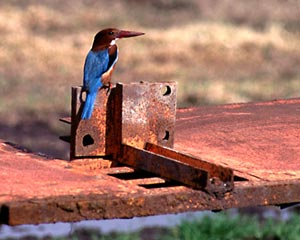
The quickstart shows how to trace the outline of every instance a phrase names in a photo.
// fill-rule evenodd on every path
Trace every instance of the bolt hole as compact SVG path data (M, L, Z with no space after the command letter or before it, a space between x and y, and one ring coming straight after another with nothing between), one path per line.
M83 146L87 146L92 145L94 144L94 140L91 136L91 135L88 134L84 136L82 142Z
M164 141L168 141L170 136L170 135L169 131L165 131L165 134L163 138Z
M171 87L167 85L163 87L162 91L162 95L165 96L169 96L171 93Z
M86 100L87 92L86 91L82 91L80 95L80 100L81 102L85 102Z

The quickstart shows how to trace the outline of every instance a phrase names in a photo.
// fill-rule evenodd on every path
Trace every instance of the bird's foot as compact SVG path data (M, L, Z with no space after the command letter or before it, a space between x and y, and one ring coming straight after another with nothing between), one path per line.
M108 95L111 89L112 85L109 81L108 85L104 85L100 88L104 89L108 89L107 90L106 94Z

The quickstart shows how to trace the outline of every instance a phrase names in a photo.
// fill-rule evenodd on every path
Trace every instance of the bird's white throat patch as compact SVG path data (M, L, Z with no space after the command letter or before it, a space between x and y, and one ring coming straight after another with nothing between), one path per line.
M116 44L116 40L118 40L118 38L115 39L110 42L110 45L115 45Z

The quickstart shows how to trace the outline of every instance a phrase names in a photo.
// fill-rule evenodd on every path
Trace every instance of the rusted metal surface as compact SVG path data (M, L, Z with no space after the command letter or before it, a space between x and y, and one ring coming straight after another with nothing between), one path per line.
M234 190L226 193L223 198L218 198L203 191L195 190L179 184L171 184L163 179L141 172L137 172L130 168L121 167L104 169L98 164L97 159L83 159L70 162L45 158L16 148L6 143L0 142L0 184L0 221L10 225L64 221L77 221L87 219L129 218L137 216L142 216L200 210L219 210L228 208L265 205L276 205L300 202L300 189L299 138L300 130L298 113L300 108L300 99L294 99L269 102L203 107L177 110L176 135L174 147L178 151L187 153L214 164L234 169Z
M180 151L186 152L193 155L234 169L236 174L242 177L253 180L261 180L270 181L299 179L300 177L300 113L300 99L291 99L289 100L281 100L259 103L235 104L216 106L207 106L191 109L181 109L177 111L176 132L176 140L175 148Z
M200 169L207 173L207 177L206 181L207 183L206 188L205 186L206 191L215 193L219 192L224 193L233 190L234 186L234 181L233 183L234 177L233 170L227 167L224 167L220 165L214 164L206 160L194 157L188 154L184 154L178 151L168 148L149 143L146 142L145 149L153 153L161 155L168 158L177 160L181 163L186 164L189 166Z
M176 111L176 83L172 82L168 83L141 83L120 84L116 84L109 93L100 90L97 96L94 111L90 120L81 120L80 118L83 104L81 87L75 87L72 91L72 106L71 129L71 159L86 157L99 157L114 154L119 151L120 144L123 143L141 148L147 142L155 143L165 146L172 147L174 143L175 113Z
M122 102L123 106L122 121L122 143L135 147L142 148L146 142L150 142L156 144L169 147L173 147L174 141L175 116L176 112L176 82L160 83L154 83L142 82L140 83L123 84L123 97Z
M164 178L174 180L196 189L201 189L221 198L227 192L232 190L234 185L233 180L233 170L220 166L173 151L161 148L157 145L172 147L174 143L175 111L176 111L176 83L142 83L118 84L108 94L100 90L91 120L81 120L82 96L82 89L77 87L73 89L71 126L72 124L71 137L71 154L74 158L83 157L111 156L111 159L120 163L139 169L154 173ZM157 150L161 152L160 154L142 149L147 141L149 149ZM110 167L113 163L108 161L108 164L101 164L101 166ZM69 120L62 119L63 122L69 123ZM60 138L64 140L69 140L65 137ZM88 138L89 144L86 143Z
M80 117L83 107L82 100L83 96L82 87L72 87L72 96L71 127L71 159L78 157L105 156L106 136L106 128L107 116L106 112L107 106L108 96L105 91L99 91L95 105L94 112L90 120L81 121Z
M156 174L161 177L179 182L190 187L203 190L218 197L223 197L225 193L233 189L233 172L231 169L213 165L195 158L190 157L182 154L178 155L174 158L166 157L166 156L142 149L123 144L122 143L120 155L119 155L117 160L122 163L130 166L136 169L144 170ZM164 152L160 147L160 153L170 153L174 156L176 152L168 151L165 148ZM148 145L149 149L152 147L157 149L158 145ZM213 171L209 170L213 169Z
M104 194L93 192L86 194L79 193L74 196L69 195L56 197L48 197L41 199L35 199L28 201L13 201L8 204L2 206L2 211L1 220L10 225L28 224L29 223L33 224L45 222L54 222L61 221L66 222L93 219L131 218L139 216L146 216L159 214L178 213L189 211L204 210L220 210L235 207L244 207L258 205L276 205L281 202L299 202L299 182L273 182L264 184L249 184L235 189L232 194L228 194L224 199L217 199L201 191L194 190L180 186L174 187L144 189L139 192L127 190L123 192L118 192L113 189ZM287 197L279 193L283 192L287 193ZM108 183L109 187L113 185Z

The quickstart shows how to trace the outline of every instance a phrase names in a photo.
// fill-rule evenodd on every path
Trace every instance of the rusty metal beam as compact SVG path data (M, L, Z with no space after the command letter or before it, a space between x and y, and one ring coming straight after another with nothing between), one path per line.
M145 149L153 153L172 159L176 160L183 164L186 164L192 167L200 169L208 173L208 177L207 182L209 182L207 189L208 192L224 192L232 191L234 187L234 173L232 169L228 167L225 167L221 165L209 162L209 161L192 156L191 155L182 153L176 150L165 147L160 146L150 143L146 143Z
M232 190L234 186L233 179L233 172L231 169L218 166L190 156L179 153L170 149L163 148L153 144L148 143L146 146L147 150L141 149L123 144L122 143L120 154L117 158L117 161L123 164L139 169L154 173L163 178L176 181L193 188L203 190L217 197L223 197L225 193Z

